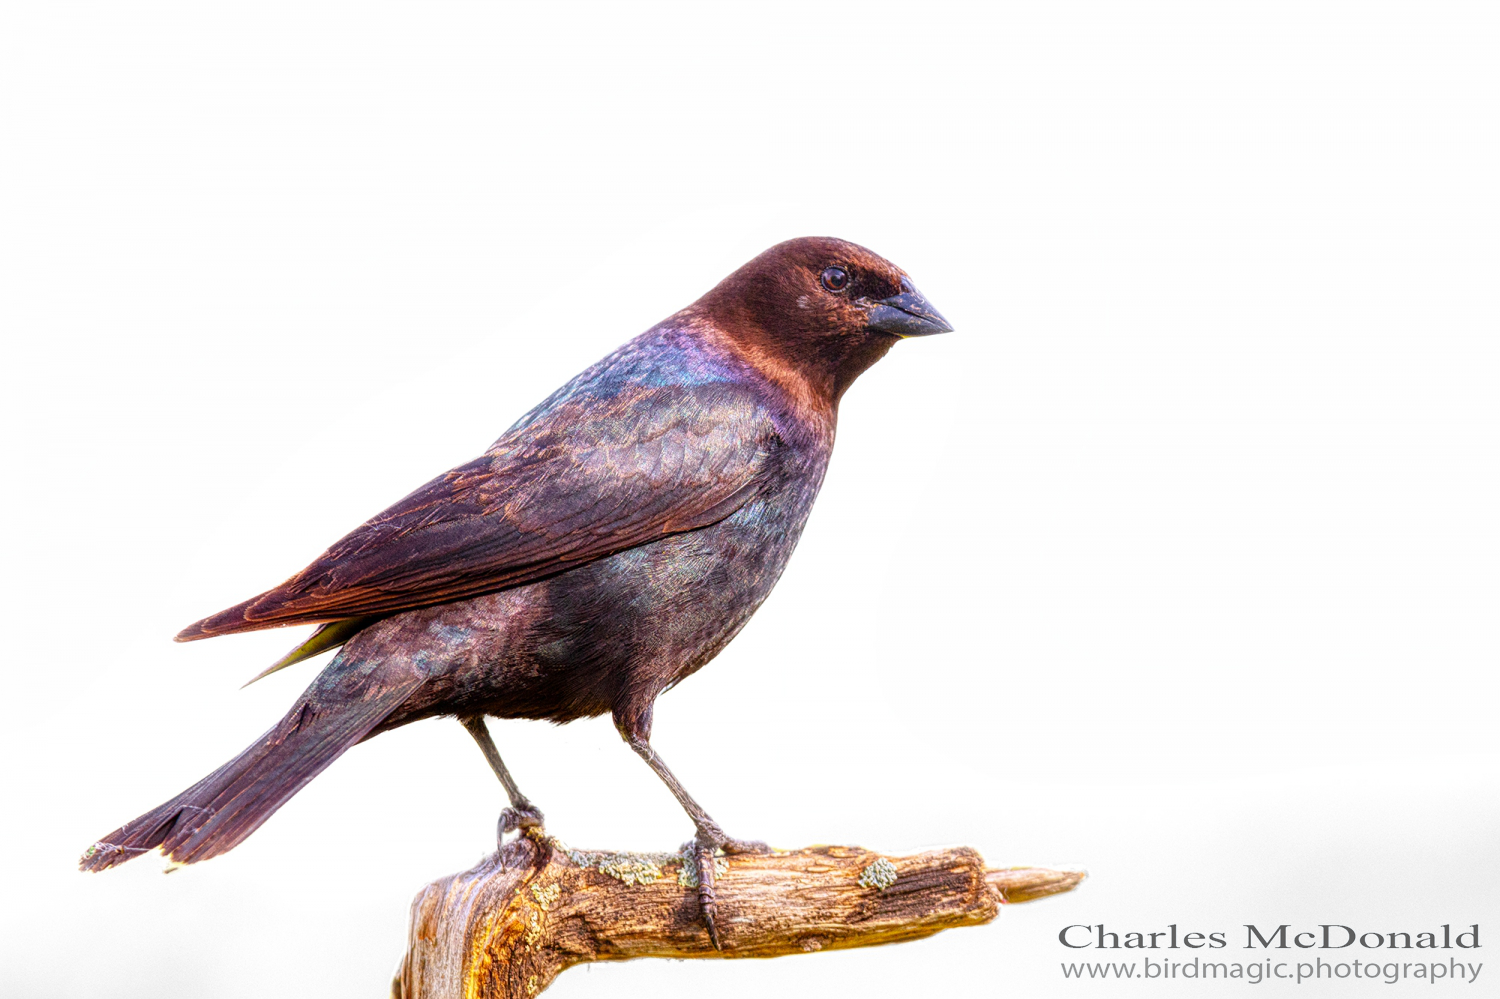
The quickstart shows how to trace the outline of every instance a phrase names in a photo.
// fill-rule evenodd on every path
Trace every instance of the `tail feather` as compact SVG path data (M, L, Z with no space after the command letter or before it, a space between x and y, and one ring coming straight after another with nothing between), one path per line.
M101 871L158 848L175 863L193 863L219 855L239 844L306 784L384 720L421 682L421 676L408 674L390 687L367 688L349 697L332 697L326 705L319 704L320 682L316 682L283 719L237 757L174 798L112 832L89 848L80 859L80 870Z

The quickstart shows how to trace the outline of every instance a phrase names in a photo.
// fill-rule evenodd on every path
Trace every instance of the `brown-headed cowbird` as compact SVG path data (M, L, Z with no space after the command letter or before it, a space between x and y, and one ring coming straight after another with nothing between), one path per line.
M693 821L703 916L714 945L713 854L759 847L730 839L692 798L649 744L654 700L714 657L748 621L783 571L806 522L830 458L839 402L850 383L900 339L951 330L900 269L864 248L834 238L803 238L776 245L735 272L707 294L583 372L519 420L483 455L440 476L352 532L282 585L190 626L178 640L313 622L319 629L271 670L343 646L281 721L238 756L180 795L109 834L86 852L80 867L100 871L157 847L180 864L205 860L233 848L344 751L375 734L430 716L456 716L474 736L510 798L500 830L539 825L543 816L517 788L489 736L484 717L572 720L610 712L622 736L663 780Z

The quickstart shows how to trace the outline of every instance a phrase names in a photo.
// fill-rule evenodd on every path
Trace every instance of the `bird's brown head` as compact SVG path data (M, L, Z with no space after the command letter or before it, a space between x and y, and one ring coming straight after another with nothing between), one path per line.
M730 337L747 357L768 373L803 381L816 399L833 406L856 377L886 353L898 339L952 331L946 320L929 304L899 267L859 245L833 238L809 237L790 240L770 248L730 275L692 307Z

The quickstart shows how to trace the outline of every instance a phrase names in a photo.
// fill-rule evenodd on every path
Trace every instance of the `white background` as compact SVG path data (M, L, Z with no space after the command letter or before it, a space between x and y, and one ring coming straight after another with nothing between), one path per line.
M1336 922L1387 932L1483 923L1484 959L1500 941L1500 782L1495 731L1500 459L1500 24L1493 4L901 4L650 8L469 5L8 5L0 25L0 165L5 457L4 991L25 996L379 996L402 950L408 901L427 880L469 866L490 846L499 790L459 725L426 721L356 747L229 856L163 878L155 856L96 877L72 869L87 844L217 767L276 720L316 669L305 665L240 691L299 631L172 645L181 626L279 582L363 519L487 444L550 389L781 238L820 233L859 241L905 267L959 332L899 346L846 396L837 454L803 542L772 600L720 659L658 705L655 744L729 832L778 844L857 843L896 853L966 842L997 864L1077 863L1093 875L1074 895L1007 910L997 924L910 945L764 962L647 962L566 972L553 995L974 995L1235 994L1243 985L1064 983L1057 932L1071 922L1147 931ZM494 725L502 751L559 836L584 847L670 849L691 831L666 791L602 720ZM1355 994L1347 982L1296 994Z

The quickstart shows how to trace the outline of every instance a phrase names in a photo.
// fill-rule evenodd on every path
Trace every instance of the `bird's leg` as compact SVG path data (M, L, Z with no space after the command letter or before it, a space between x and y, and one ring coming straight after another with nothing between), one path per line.
M685 789L663 760L649 744L648 736L650 720L648 714L644 721L645 732L637 730L637 726L619 726L622 735L633 750L642 757L673 794L695 825L697 835L687 846L691 848L698 875L698 894L701 914L715 949L723 950L716 922L715 873L714 858L720 849L726 853L759 853L770 852L765 843L731 839Z
M508 795L510 806L501 812L497 838L503 837L506 833L517 829L542 828L544 819L543 814L520 790L505 765L491 737L483 717L475 716L460 719L462 723L478 744L480 749Z

